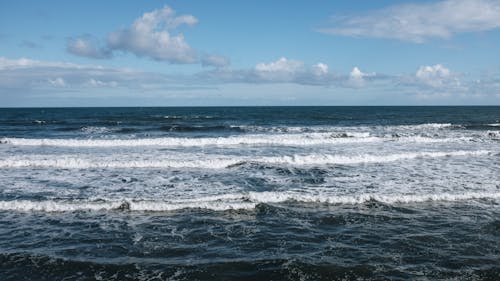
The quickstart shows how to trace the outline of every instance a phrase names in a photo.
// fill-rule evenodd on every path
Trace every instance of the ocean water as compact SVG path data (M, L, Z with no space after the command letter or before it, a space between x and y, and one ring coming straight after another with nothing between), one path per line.
M75 108L0 109L0 280L500 280L500 107L210 107L206 108Z

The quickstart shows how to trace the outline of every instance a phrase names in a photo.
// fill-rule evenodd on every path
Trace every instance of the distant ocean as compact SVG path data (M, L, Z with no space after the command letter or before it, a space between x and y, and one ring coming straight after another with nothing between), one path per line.
M0 280L500 280L500 111L498 107L243 107L167 108L64 108L0 109Z

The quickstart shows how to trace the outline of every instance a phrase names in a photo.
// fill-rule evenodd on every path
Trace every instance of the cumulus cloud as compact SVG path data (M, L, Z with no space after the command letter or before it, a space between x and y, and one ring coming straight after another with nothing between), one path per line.
M416 79L420 82L428 86L435 87L433 88L441 87L447 84L451 81L456 79L451 75L450 70L440 64L437 64L432 66L421 66L415 74Z
M70 53L80 56L97 59L104 59L109 58L113 55L111 51L107 46L99 47L96 39L92 38L89 36L85 36L83 37L75 38L71 38L67 40L66 50Z
M357 81L362 82L365 75L364 73L360 71L358 67L354 67L352 71L350 72L349 79L352 81Z
M119 84L115 81L109 81L107 82L92 78L89 79L89 80L85 82L85 85L91 87L117 87L118 85Z
M54 79L48 79L48 82L53 86L58 87L62 87L66 86L66 83L64 79L60 77L58 77Z
M366 73L362 72L356 65L349 74L348 78L345 82L344 85L348 87L358 88L364 86L365 86L366 82L365 78L374 77L377 75L374 73Z
M268 63L260 63L255 66L255 70L262 73L276 73L278 72L293 73L300 69L303 65L303 62L295 60L288 59L284 57L280 57L277 61Z
M183 25L191 26L197 23L197 19L191 15L176 16L174 10L167 6L144 14L139 18L129 27L110 33L107 39L108 47L113 50L118 50L126 52L130 52L138 56L143 56L151 58L155 60L173 63L193 63L197 62L197 55L195 50L191 48L185 40L182 33L173 34L174 30Z
M313 65L307 65L301 61L282 57L275 61L266 63L258 63L252 70L248 70L244 76L250 81L254 83L292 83L306 85L330 85L336 82L339 78L330 73L328 65L320 62Z
M312 65L307 65L303 62L298 60L282 57L274 61L257 63L254 68L244 69L236 69L226 68L198 73L196 76L203 81L229 83L249 83L253 84L274 83L290 83L304 85L321 85L325 86L332 85L339 82L340 76L336 76L329 72L329 65L320 62Z
M264 80L273 81L284 81L282 82L292 81L296 76L298 72L303 70L304 64L303 62L282 57L276 61L268 63L258 63L255 67L255 74L259 77Z
M408 89L413 89L414 95L420 99L428 100L438 98L447 98L453 96L457 97L462 96L470 96L479 87L470 79L461 79L462 77L457 73L455 73L448 68L440 64L420 66L413 75L405 76L401 77L399 81L400 86L408 87Z
M195 63L200 63L197 53L186 41L182 33L176 31L183 25L188 26L194 25L198 22L197 18L191 15L183 15L177 16L174 10L167 6L164 7L145 13L133 22L131 26L109 33L106 39L101 41L89 35L68 39L66 46L66 50L70 53L79 56L97 59L104 59L111 58L114 51L128 52L140 57L147 57L154 60L180 64ZM217 63L214 58L208 58L205 62L206 65L216 66L223 62L219 59Z
M457 33L486 31L500 27L500 1L496 0L443 0L445 1L397 5L359 15L337 17L333 17L333 26L319 29L319 31L330 34L357 37L368 37L396 39L421 43L430 38L448 38Z
M314 75L319 76L327 75L329 70L328 65L323 63L318 63L312 66L312 71Z
M191 90L227 84L290 84L338 88L344 87L370 89L396 89L398 93L406 93L410 97L430 101L440 99L461 98L462 100L480 98L491 101L500 91L500 77L497 73L473 79L460 75L440 64L421 66L411 74L396 77L366 72L355 66L350 73L334 75L327 64L321 62L309 65L304 62L283 57L275 61L258 63L254 67L246 69L232 69L228 67L216 68L190 75L172 75L126 69L104 67L97 65L87 65L33 60L25 58L11 59L0 57L0 100L3 95L30 94L44 94L48 95L56 93L80 92L83 98L87 92L106 93L95 89L121 89L124 93L142 95L151 91L180 90Z
M229 68L219 69L199 73L195 76L200 80L213 83L241 83L258 84L273 83L277 84L282 83L288 83L302 85L329 86L355 88L363 86L369 82L374 81L387 81L391 79L389 76L362 72L358 67L354 67L350 74L335 74L331 72L329 66L325 63L319 62L315 64L307 65L303 61L281 57L275 61L257 63L254 68L246 69L233 69Z

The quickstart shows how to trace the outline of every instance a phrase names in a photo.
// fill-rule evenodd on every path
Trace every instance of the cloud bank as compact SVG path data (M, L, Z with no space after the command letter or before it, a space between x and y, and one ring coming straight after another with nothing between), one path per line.
M139 89L156 85L162 85L166 88L175 83L181 84L186 81L181 77L171 76L162 74L137 71L128 69L110 68L93 65L84 65L61 62L53 62L33 60L25 58L17 59L9 59L0 57L0 92L31 92L69 90L73 91L88 88L97 88L124 87L128 89Z
M258 84L281 83L289 83L303 85L320 85L327 86L336 83L341 77L329 72L329 68L327 64L319 62L313 65L306 65L303 61L281 57L275 61L257 63L253 68L245 69L232 69L228 67L203 72L196 74L197 78L203 81L214 83L241 83Z
M257 63L253 68L243 69L232 69L228 67L222 67L193 74L177 75L138 71L129 69L111 68L94 65L85 65L61 62L38 61L25 58L11 59L0 57L0 100L2 95L16 97L27 95L51 95L60 93L70 97L71 93L80 92L79 96L91 93L110 93L113 88L117 94L140 97L152 93L166 94L171 91L182 92L199 89L212 89L232 84L259 85L288 85L320 88L335 95L344 89L352 93L356 92L367 94L379 90L383 92L396 89L398 93L404 93L405 98L419 100L424 102L438 100L455 102L460 99L464 101L469 99L488 100L500 98L500 74L492 75L478 79L471 79L454 72L442 64L419 66L414 73L397 76L384 75L366 72L355 66L349 74L333 74L327 64L320 62L310 65L298 60L282 57L274 61Z

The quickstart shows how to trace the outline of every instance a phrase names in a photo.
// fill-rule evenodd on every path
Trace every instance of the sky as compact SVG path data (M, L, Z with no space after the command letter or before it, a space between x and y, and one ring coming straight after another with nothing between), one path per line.
M358 0L342 1L270 0L236 1L232 0L198 1L192 0L150 1L42 1L4 0L0 3L0 107L121 106L256 106L361 105L500 105L500 0L439 0L402 1L386 0L372 1Z

